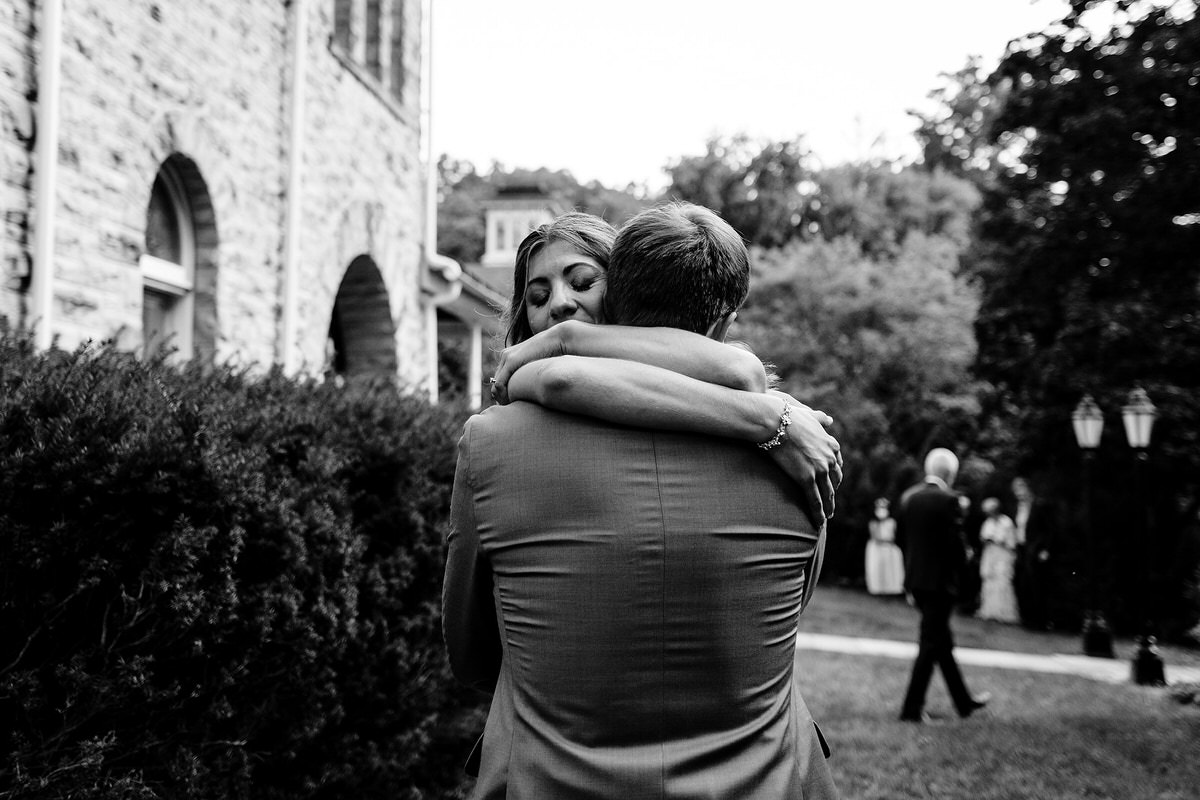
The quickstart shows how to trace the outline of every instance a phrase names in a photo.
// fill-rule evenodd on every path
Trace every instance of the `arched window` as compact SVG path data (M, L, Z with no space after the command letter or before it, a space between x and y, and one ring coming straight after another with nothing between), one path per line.
M196 240L194 219L182 178L168 160L160 169L154 181L147 211L146 232L146 252L140 259L143 282L143 345L145 355L151 355L165 347L175 350L175 360L189 360L193 353L194 303L194 284L196 260Z

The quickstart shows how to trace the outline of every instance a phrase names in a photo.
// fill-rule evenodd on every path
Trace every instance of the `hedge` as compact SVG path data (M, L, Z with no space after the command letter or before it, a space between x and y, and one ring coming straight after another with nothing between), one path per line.
M142 361L107 346L37 353L26 337L2 330L0 345L0 798L423 798L453 795L477 710L454 686L446 665L439 615L444 533L461 413L401 395L389 386L334 386L224 368L173 368L159 361Z

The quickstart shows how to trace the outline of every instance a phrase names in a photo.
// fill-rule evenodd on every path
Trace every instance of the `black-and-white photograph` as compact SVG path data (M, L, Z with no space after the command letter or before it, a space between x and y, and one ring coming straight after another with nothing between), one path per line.
M0 15L0 800L1195 800L1200 769L1200 0L741 0L612 0L597 7L573 0L4 0Z

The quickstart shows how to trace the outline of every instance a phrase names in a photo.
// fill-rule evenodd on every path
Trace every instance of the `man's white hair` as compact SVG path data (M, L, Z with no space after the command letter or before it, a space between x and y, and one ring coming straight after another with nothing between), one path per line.
M944 448L935 448L929 452L925 459L924 466L926 475L935 476L950 484L955 480L959 466L959 461L957 457L951 450Z

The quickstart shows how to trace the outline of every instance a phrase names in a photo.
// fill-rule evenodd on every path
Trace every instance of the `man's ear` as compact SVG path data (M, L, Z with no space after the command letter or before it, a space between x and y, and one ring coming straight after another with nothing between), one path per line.
M737 311L733 311L719 318L710 325L706 333L707 337L720 342L724 342L737 315Z

